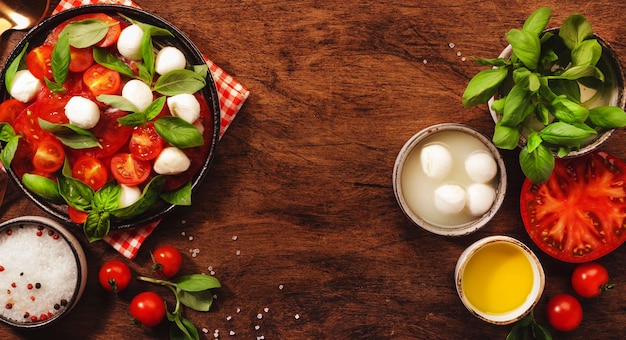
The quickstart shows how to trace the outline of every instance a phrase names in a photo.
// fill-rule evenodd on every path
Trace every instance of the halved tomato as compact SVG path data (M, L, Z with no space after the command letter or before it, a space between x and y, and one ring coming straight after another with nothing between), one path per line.
M33 165L36 170L46 173L51 173L55 172L61 168L65 159L65 154L62 144L55 138L46 138L38 143L36 149L35 153L32 159Z
M156 131L153 124L148 124L143 126L135 127L132 133L129 144L129 150L134 157L141 160L150 160L156 158L161 153L164 144L164 140Z
M90 186L93 190L97 190L101 188L106 184L108 177L108 170L102 161L94 157L85 155L77 159L72 166L72 176L77 179Z
M551 177L543 184L535 184L526 179L522 187L520 202L520 209L523 222L530 237L539 248L548 254L565 262L579 263L595 260L613 251L626 240L626 163L620 159L604 152L595 152L581 157L566 159L558 159Z
M136 159L129 153L120 153L113 156L110 163L111 165L111 170L115 178L119 183L132 186L138 185L144 182L150 174L151 170L151 166L150 162Z
M0 122L12 123L19 114L26 109L27 105L15 99L10 99L3 101L0 105Z
M60 34L69 22L90 19L98 19L103 21L109 25L109 28L105 37L95 45L99 47L107 47L112 45L117 42L122 29L120 21L110 16L103 13L90 13L88 14L80 15L66 21L54 28L46 38L45 43L52 45L56 43Z
M82 224L86 222L88 215L88 213L78 210L68 205L68 217L74 222L78 224Z
M121 78L118 72L105 67L99 64L95 64L86 70L83 75L83 83L89 88L93 95L97 97L98 95L105 94L113 95L119 92L121 85Z
M53 79L52 69L51 65L52 55L53 46L49 45L41 45L28 52L26 59L26 65L29 71L38 79L43 80L44 78Z
M93 50L91 47L83 48L76 48L70 45L70 58L69 71L74 72L82 72L88 69L94 62L93 54Z

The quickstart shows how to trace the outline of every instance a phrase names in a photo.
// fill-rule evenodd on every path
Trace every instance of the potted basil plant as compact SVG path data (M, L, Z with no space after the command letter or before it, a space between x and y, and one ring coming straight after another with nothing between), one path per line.
M529 16L521 29L511 29L505 34L509 45L499 57L491 59L475 59L478 64L491 67L480 72L471 79L463 94L462 102L465 108L487 103L496 123L492 140L497 148L511 150L520 147L519 162L524 175L535 183L545 182L550 176L555 166L555 158L579 156L595 149L607 139L615 128L626 126L625 100L623 95L624 77L618 59L605 41L593 33L590 23L581 14L572 14L557 29L546 29L551 13L551 8L543 7L538 9Z

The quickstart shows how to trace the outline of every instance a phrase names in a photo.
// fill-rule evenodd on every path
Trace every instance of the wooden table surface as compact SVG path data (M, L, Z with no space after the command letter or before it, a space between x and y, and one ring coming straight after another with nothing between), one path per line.
M129 325L128 303L139 291L154 290L173 302L171 294L166 288L136 281L117 298L99 287L97 270L108 259L126 260L135 275L149 275L150 251L163 244L175 245L184 255L183 273L213 272L223 285L210 312L202 313L186 309L184 315L198 327L202 339L224 338L263 339L504 339L512 326L494 326L474 318L459 301L452 278L457 258L468 245L485 236L500 234L516 237L532 247L543 263L547 278L544 295L535 312L538 322L547 325L544 310L548 296L571 291L568 279L574 266L554 260L540 251L527 236L518 213L519 193L523 178L517 162L517 151L502 151L508 171L508 194L497 216L483 229L466 237L450 238L431 234L413 225L402 213L393 194L391 175L397 153L410 136L430 125L447 122L464 123L491 137L493 124L485 105L468 110L461 106L461 95L469 79L482 68L471 61L471 57L494 57L506 46L505 31L522 26L523 20L537 7L547 5L554 9L550 26L558 26L570 13L579 12L590 20L595 32L610 42L626 64L625 25L626 1L428 1L400 0L387 4L377 1L353 1L181 0L164 3L159 0L140 0L139 6L173 23L195 41L203 53L250 89L251 95L218 146L217 155L205 182L194 197L194 207L182 208L169 215L144 244L134 261L127 260L103 242L88 244L79 230L75 230L88 256L89 272L85 293L72 313L55 325L39 331L21 332L1 325L0 338L117 339L168 339L167 321L152 330ZM555 338L582 339L609 339L626 332L626 273L623 268L626 246L598 261L607 267L618 288L595 299L583 301L584 319L579 329L569 333L552 332ZM1 221L23 215L44 215L11 185L0 211ZM617 131L602 149L626 159L625 131ZM2 61L24 33L10 31L1 37Z

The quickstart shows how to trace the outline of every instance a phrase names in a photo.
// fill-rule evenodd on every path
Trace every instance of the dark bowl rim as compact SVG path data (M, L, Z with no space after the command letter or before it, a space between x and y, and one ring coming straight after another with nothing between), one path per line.
M185 50L183 52L187 55L191 55L193 59L187 61L191 64L201 64L206 63L205 57L191 40L181 31L167 20L136 7L113 4L89 4L64 10L45 19L29 31L18 43L9 55L0 73L0 96L6 97L7 93L4 82L6 69L28 43L36 38L43 40L53 28L66 20L79 15L102 12L119 17L119 13L142 22L158 26L170 31ZM196 191L198 187L205 177L215 156L215 150L219 141L220 129L220 111L218 91L213 77L209 69L206 79L207 84L201 91L211 112L212 121L212 133L207 157L196 174L192 178L192 193ZM24 186L11 168L7 167L7 172L15 185L34 203L42 210L55 219L64 223L80 228L82 225L71 220L61 207L66 207L66 204L56 205L36 196L28 190ZM121 230L143 226L160 219L178 206L163 201L158 211L149 210L145 213L129 219L111 219L111 230Z

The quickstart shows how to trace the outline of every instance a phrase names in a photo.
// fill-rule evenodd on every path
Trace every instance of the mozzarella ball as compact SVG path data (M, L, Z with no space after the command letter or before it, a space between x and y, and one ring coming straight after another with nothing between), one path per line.
M483 151L477 151L472 153L466 158L465 163L465 169L470 178L474 181L480 183L484 183L488 182L494 178L498 170L496 162L493 156L487 152Z
M442 179L449 175L452 169L453 161L452 156L447 147L441 144L430 144L423 148L420 155L420 160L423 171L429 178L438 179Z
M34 98L41 88L42 84L40 80L32 75L32 73L26 69L17 71L12 82L10 91L9 92L11 96L21 102L26 103L30 101Z
M122 90L122 96L128 100L136 106L140 111L144 111L153 101L153 95L152 91L149 86L142 81L137 79L134 79L127 82L124 86Z
M455 184L445 184L438 187L434 192L434 202L436 209L445 214L456 214L462 211L466 204L466 193L464 189L460 186Z
M121 191L118 206L118 208L124 208L129 206L133 204L139 200L142 194L141 190L136 186L128 186L120 183Z
M496 197L495 189L491 186L486 184L480 183L474 183L469 186L467 190L467 208L470 214L474 216L479 216L485 213L490 209L494 202Z
M176 47L169 46L161 49L157 54L155 61L155 70L158 74L162 75L174 70L184 69L186 67L187 63L186 59L183 53Z
M190 164L190 160L183 151L175 147L168 147L164 148L156 159L153 166L154 171L159 174L168 175L172 175L181 173L185 171L189 168Z
M64 108L66 117L68 118L70 123L78 127L85 129L90 129L97 125L100 119L100 110L97 104L89 99L79 96L73 96L67 103Z
M143 31L140 26L134 24L129 26L122 30L118 39L117 44L117 48L120 54L125 57L132 60L141 60L142 58L141 44L143 36Z
M198 101L194 95L190 94L179 94L167 98L167 104L172 115L180 118L192 124L199 118L200 114L200 105Z

